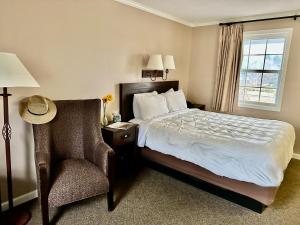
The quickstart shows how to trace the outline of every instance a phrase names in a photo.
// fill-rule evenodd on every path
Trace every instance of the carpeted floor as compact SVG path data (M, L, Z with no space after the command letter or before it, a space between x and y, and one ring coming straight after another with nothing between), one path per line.
M117 205L113 212L107 212L106 197L104 196L97 197L74 204L68 206L60 210L51 210L52 224L88 225L97 224L125 224L129 225L133 224L146 225L178 225L183 224L202 225L211 224L215 225L222 224L234 224L239 225L246 224L253 225L257 224L272 225L295 225L300 224L300 160L292 160L286 172L285 178L277 195L275 202L262 213L264 214L258 214L235 204L186 184L151 169L142 169L136 177L125 181L120 182L119 186L116 191ZM33 215L29 225L41 224L41 219L39 207L36 200L30 206Z

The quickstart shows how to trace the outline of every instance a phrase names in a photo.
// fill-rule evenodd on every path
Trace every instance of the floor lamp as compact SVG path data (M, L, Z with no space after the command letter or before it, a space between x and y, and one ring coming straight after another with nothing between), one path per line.
M2 133L5 143L6 156L7 178L7 182L8 204L9 208L7 214L6 212L4 218L7 224L26 224L30 219L30 213L22 212L16 212L13 208L13 194L12 187L11 164L10 146L11 132L11 127L9 121L8 97L12 95L7 92L7 88L14 87L39 87L39 85L36 81L21 62L15 54L9 53L0 53L0 85L3 89L3 93L0 94L3 98L3 104L4 124L2 129ZM0 199L0 212L3 220L3 216L1 204L1 196ZM1 188L0 193L1 195Z

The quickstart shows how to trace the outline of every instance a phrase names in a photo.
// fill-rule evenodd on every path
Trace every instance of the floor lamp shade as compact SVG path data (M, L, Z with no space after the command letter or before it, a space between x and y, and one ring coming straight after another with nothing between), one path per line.
M19 59L15 54L9 53L0 53L0 87L39 87L39 85Z

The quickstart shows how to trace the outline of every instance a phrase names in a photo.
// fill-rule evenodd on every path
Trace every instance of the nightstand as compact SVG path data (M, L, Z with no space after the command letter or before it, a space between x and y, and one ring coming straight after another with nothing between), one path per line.
M133 171L136 160L136 152L137 147L136 146L138 130L137 131L138 125L134 124L133 125L133 126L126 130L110 128L108 127L103 127L102 130L102 135L105 142L106 143L112 147L115 152L116 168L116 176L121 175L129 173Z
M192 104L191 108L197 108L201 110L205 110L205 105L203 104Z
M187 101L187 107L190 108L197 108L201 110L205 110L205 105L203 104L199 104L193 103L189 101Z

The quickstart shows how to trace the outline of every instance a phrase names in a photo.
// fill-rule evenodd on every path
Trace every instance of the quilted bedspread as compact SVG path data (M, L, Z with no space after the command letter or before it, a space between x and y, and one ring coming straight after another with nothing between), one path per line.
M177 157L177 158L188 161L205 168L218 175L242 181L250 182L262 186L269 186L267 187L279 186L283 179L284 171L292 157L295 138L295 132L293 126L285 122L232 115L203 111L196 109L189 109L174 113L155 118L149 121L144 121L140 123L140 127L138 143L140 147L146 146L154 150Z

